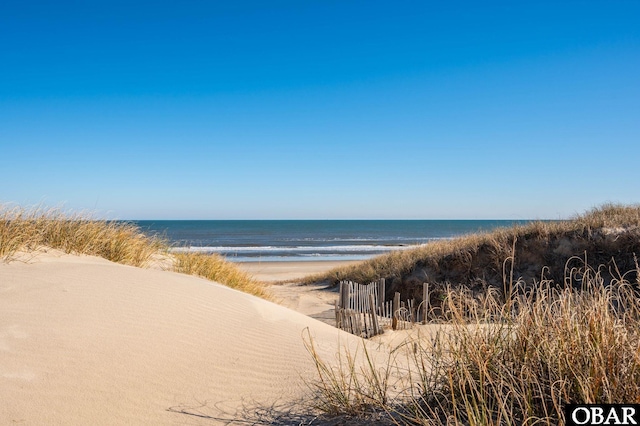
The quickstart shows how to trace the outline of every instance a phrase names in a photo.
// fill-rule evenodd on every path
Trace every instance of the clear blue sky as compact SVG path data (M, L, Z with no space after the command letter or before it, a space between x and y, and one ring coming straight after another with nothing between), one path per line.
M105 217L128 219L361 218L516 218L565 218L605 202L640 203L640 1L346 1L55 1L41 2L5 0L0 7L0 201L92 210Z

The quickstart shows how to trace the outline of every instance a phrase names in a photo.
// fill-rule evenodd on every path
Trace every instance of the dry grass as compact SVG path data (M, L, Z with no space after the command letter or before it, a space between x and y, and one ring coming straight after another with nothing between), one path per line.
M483 233L473 234L450 240L437 241L411 249L389 253L358 264L337 268L325 273L307 277L305 283L322 282L336 284L343 280L367 283L383 278L387 280L388 296L399 290L404 300L415 297L421 301L421 287L423 282L429 282L432 288L444 288L449 283L467 285L477 293L486 291L488 287L502 288L505 281L505 261L509 259L508 269L515 281L519 279L529 284L545 279L563 282L567 260L578 257L584 259L586 253L590 264L605 265L606 269L630 270L634 268L633 253L640 253L640 206L626 206L607 204L570 220L562 221L541 221ZM603 278L612 279L614 273L610 273ZM610 261L615 257L615 265Z
M605 205L571 220L559 222L537 222L430 244L414 249L390 254L309 278L308 281L338 281L344 279L367 282L382 278L392 283L387 290L403 292L403 298L413 297L412 285L420 289L422 282L429 282L437 300L430 298L431 318L447 324L430 324L441 329L433 336L411 340L392 350L388 360L372 364L366 348L358 353L340 355L337 365L318 358L312 345L307 345L318 368L318 379L310 385L318 397L314 405L329 414L376 418L376 423L442 425L562 425L564 406L569 403L640 403L640 271L635 253L640 252L640 206Z
M272 298L265 289L264 284L256 280L233 264L225 260L220 255L209 255L194 253L174 253L174 271L199 276L210 280L220 282L232 288L269 300Z
M47 209L37 208L28 210L18 207L12 208L0 208L0 258L10 260L18 251L32 251L42 247L58 249L67 253L92 255L104 258L114 262L136 266L145 266L152 260L153 256L166 251L166 244L160 240L147 237L135 225L113 221L95 220L86 214L65 213L59 209Z
M66 253L91 255L101 257L114 262L140 267L147 267L160 257L170 256L173 261L170 268L178 272L200 276L260 297L269 298L262 284L232 264L217 256L208 256L194 253L174 254L169 255L169 246L167 242L160 239L147 236L136 226L130 223L115 221L95 220L87 213L70 213L57 209L11 207L0 205L0 260L8 262L19 252L31 252L44 247L61 250Z
M379 423L446 425L554 425L563 423L563 407L569 403L640 403L640 300L638 296L638 282L629 282L621 275L607 287L600 272L584 265L578 273L582 277L579 291L573 284L560 288L547 280L525 294L514 295L508 309L500 297L487 296L480 305L476 299L468 300L469 293L450 289L445 301L450 317L450 324L434 338L413 340L403 345L411 349L406 358L391 357L386 365L372 365L357 355L342 357L348 361L336 366L319 359L312 346L308 346L318 368L318 380L312 384L319 401L315 405L330 414L361 416L385 414ZM391 382L395 385L381 387L376 384ZM399 371L402 380L396 380Z

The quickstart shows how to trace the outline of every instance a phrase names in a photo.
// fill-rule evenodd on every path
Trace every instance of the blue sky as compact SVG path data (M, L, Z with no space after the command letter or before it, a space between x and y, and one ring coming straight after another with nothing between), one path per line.
M100 216L125 219L338 219L396 218L400 219L565 218L606 202L639 203L638 166L640 139L640 1L433 2L423 1L135 1L37 2L8 0L0 4L0 203L39 204L94 211Z

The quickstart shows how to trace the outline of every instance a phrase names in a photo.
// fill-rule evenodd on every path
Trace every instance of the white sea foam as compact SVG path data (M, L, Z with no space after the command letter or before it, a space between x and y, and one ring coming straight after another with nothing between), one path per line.
M232 261L253 260L267 261L306 260L342 260L365 259L381 254L414 247L436 240L449 239L462 234L495 227L510 225L510 221L355 221L204 221L141 221L139 225L150 232L166 236L175 246L174 252L190 252L212 254L219 254Z

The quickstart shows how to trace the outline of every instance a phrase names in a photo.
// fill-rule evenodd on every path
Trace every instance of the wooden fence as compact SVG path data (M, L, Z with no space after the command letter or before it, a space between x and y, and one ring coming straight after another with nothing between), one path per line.
M380 280L364 285L348 281L340 281L340 293L335 308L336 326L341 329L366 338L383 333L385 327L390 327L394 330L411 328L415 322L421 321L426 324L426 313L428 309L428 283L423 285L423 302L417 307L415 299L400 302L400 293L396 292L392 301L385 301L385 279Z

